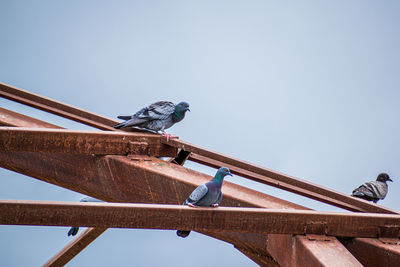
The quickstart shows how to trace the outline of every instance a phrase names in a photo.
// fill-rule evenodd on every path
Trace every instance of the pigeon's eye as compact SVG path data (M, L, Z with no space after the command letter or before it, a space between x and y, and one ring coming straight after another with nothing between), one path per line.
M182 104L180 105L184 107L186 105Z
M224 172L227 172L229 170L225 169L224 168Z

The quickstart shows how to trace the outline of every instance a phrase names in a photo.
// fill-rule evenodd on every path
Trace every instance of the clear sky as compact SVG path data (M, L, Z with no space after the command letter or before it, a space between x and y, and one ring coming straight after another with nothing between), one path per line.
M158 100L185 101L190 102L191 110L183 121L169 130L184 140L350 194L353 189L364 182L374 180L379 172L387 172L393 179L387 198L379 203L394 209L400 209L400 129L399 125L400 73L400 1L394 1L182 1L33 1L1 0L0 5L0 81L112 118L134 112ZM229 244L194 233L184 240L176 237L174 231L136 230L108 230L71 262L69 266L248 266L254 264ZM66 236L68 227L44 227L0 226L0 266L39 266L72 240ZM79 200L82 195L0 168L0 199ZM263 192L319 210L340 210L289 193L234 177L229 180L253 187ZM0 98L0 106L73 129L89 128ZM187 166L213 175L215 171L189 163Z

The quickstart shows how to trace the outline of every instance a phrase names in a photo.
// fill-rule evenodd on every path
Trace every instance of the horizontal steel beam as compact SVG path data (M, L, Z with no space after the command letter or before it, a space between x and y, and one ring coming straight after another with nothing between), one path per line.
M133 133L97 131L77 131L61 129L47 129L27 128L5 127L0 127L0 150L6 151L41 152L100 155L105 155L109 154L118 155L125 155L129 154L138 155L167 156L175 156L178 149L161 143L161 135L146 133Z
M379 237L382 228L389 227L394 229L393 234L396 238L400 236L400 215L361 213L355 213L321 212L301 210L280 210L257 208L238 208L230 207L208 208L203 207L193 208L181 205L104 203L40 201L0 200L0 224L25 225L72 226L153 229L176 229L202 231L219 231L253 233L284 234L321 234L350 237Z
M190 152L189 160L213 167L225 166L231 169L235 173L246 178L292 192L301 195L329 204L352 211L356 211L394 214L399 212L383 206L373 204L369 202L313 183L291 176L266 168L231 157L189 143L181 140L175 139L168 141L163 137L162 141L183 150Z

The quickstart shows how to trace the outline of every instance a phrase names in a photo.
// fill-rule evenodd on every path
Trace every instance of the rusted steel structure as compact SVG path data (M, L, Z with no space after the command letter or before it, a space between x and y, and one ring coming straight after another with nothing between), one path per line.
M237 159L176 139L168 141L162 136L140 132L133 129L126 131L116 130L112 127L117 121L4 84L0 84L0 96L94 127L104 131L73 131L4 109L0 108L0 137L0 166L29 176L109 202L130 203L136 204L86 203L65 203L0 200L0 223L5 224L92 226L46 263L45 266L59 266L65 264L110 227L173 229L192 229L212 237L228 242L259 265L266 266L400 266L400 218L397 211L378 205L281 173ZM183 167L186 159L212 167L227 166L236 175L298 194L357 213L330 213L313 211L305 207L247 188L228 182L224 182L222 207L215 209L194 209L178 206L196 186L209 180L211 176ZM111 209L117 217L108 217L106 221L100 215L108 214ZM143 220L133 220L138 212ZM153 220L165 216L171 220ZM160 160L161 156L171 160Z

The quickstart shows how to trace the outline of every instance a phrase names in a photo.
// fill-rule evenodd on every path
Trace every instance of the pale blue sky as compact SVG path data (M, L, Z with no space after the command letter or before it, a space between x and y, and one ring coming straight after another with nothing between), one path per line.
M188 101L192 110L182 122L169 130L184 140L317 183L347 193L365 181L373 180L379 172L388 172L395 181L390 187L388 197L380 204L400 210L400 141L399 115L400 83L400 1L73 1L29 1L1 0L0 5L0 81L110 117L133 112L157 100ZM177 238L172 231L109 230L72 261L68 266L133 266L165 266L167 262L174 266L250 266L252 262L228 244L195 233L185 240ZM0 266L39 266L72 240L66 236L67 228L55 227L26 227L0 226ZM0 199L79 200L82 195L2 169L0 173ZM250 186L264 192L320 210L339 210L289 193L234 177L232 181ZM0 106L74 129L89 128L0 98ZM214 170L189 164L193 168L213 174Z

